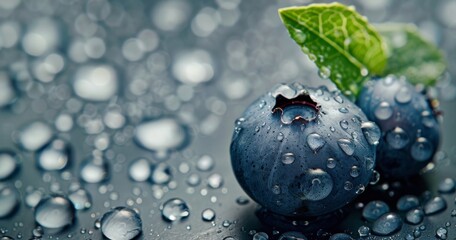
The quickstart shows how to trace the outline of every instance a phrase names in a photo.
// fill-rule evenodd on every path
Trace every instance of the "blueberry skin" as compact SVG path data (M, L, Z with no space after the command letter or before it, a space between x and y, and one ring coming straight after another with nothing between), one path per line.
M350 202L359 194L363 192L371 177L374 170L376 146L380 131L374 123L368 121L363 112L353 103L338 92L329 92L325 86L317 89L306 87L298 83L288 85L283 84L276 87L253 103L236 122L230 150L233 170L238 181L246 193L259 204L274 213L286 216L318 216L335 211ZM371 134L369 143L360 126L367 123L367 132Z
M382 131L382 135L377 151L377 170L382 173L382 177L393 178L404 178L416 174L431 161L439 145L440 139L439 123L433 110L429 103L428 98L420 92L404 78L398 78L394 76L388 76L384 78L375 78L367 82L360 95L357 104L365 113L370 120L376 122Z

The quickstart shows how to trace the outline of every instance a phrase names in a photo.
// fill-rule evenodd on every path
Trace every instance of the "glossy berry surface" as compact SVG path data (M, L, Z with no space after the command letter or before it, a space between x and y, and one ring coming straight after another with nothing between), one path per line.
M383 176L393 178L402 178L416 174L431 161L439 145L440 138L439 123L427 97L420 92L403 78L400 79L393 76L387 76L389 77L374 79L368 82L362 91L358 99L358 104L370 120L376 122L382 131L382 135L379 146L377 150L377 167Z
M237 180L248 195L261 205L275 213L287 216L316 216L328 213L341 208L363 192L370 180L374 170L376 145L380 136L380 129L373 123L368 121L363 112L353 103L338 92L330 92L324 87L314 89L296 83L288 85L279 85L253 103L236 122L230 150L232 163Z

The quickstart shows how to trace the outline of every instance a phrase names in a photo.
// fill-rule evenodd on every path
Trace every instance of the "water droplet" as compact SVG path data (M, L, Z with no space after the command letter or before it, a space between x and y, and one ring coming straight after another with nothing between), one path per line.
M273 193L277 195L281 193L280 186L278 185L273 185L271 190L272 190Z
M75 216L75 209L73 205L70 200L62 196L58 195L54 195L47 198L41 200L39 204L36 206L34 216L36 222L43 227L48 228L58 229L72 224Z
M99 156L91 156L82 162L80 166L80 176L82 180L88 183L99 183L108 179L109 175L109 169L108 162L103 158Z
M405 147L409 142L409 137L407 133L401 128L399 127L395 127L393 130L389 131L386 135L386 142L394 149L401 149Z
M374 113L375 117L379 120L386 120L390 118L393 114L393 110L388 102L383 101L375 108Z
M182 52L178 54L172 67L172 73L180 82L194 85L213 80L214 72L214 61L210 53L205 50L199 49L193 49L193 50Z
M403 224L401 217L395 213L389 213L385 214L375 221L373 225L372 230L375 234L383 236L387 236L392 234L397 231L400 230Z
M142 231L142 221L139 214L132 209L125 207L117 207L103 214L103 215L100 221L101 225L101 230L104 236L110 239L123 240L129 240L134 238L139 235Z
M412 195L405 195L400 198L399 199L396 204L397 210L402 211L407 211L418 206L420 203L420 202L417 197L416 197Z
M312 133L307 136L307 143L310 148L314 151L314 153L318 152L326 143L322 136L316 133Z
M182 200L178 198L172 198L164 203L161 207L161 212L164 219L171 222L179 220L186 218L190 215L190 211L189 208L186 203Z
M362 215L365 219L372 222L376 220L383 215L389 212L390 210L389 206L384 202L382 201L371 201L363 208Z
M200 184L201 180L200 176L198 174L194 173L192 174L190 174L186 181L188 185L192 186L196 186Z
M141 146L156 153L157 157L163 158L167 156L169 152L182 149L188 144L189 140L189 135L187 127L179 122L173 118L168 118L164 117L166 118L162 118L146 121L141 123L136 127L134 136L137 143Z
M321 169L309 169L306 173L302 175L302 179L300 182L301 186L302 198L303 200L316 201L326 198L330 194L333 189L334 182L333 182L332 178L328 173Z
M439 239L447 239L448 231L446 228L441 227L437 229L436 232L436 237Z
M330 129L331 132L335 132L335 128L331 126Z
M212 170L214 166L214 160L211 156L207 155L204 155L200 157L196 164L196 168L201 171L205 171L204 172Z
M353 189L353 183L349 181L346 181L344 184L344 189L347 191L349 191Z
M214 189L216 189L220 188L223 184L223 178L220 174L216 173L214 173L210 175L207 180L208 184L208 186Z
M283 164L287 164L285 165L291 164L295 161L295 157L293 153L287 153L283 154L281 159Z
M446 209L447 205L446 201L441 197L439 196L437 196L428 201L424 206L424 213L427 215L432 215L442 211Z
M42 191L38 190L32 190L28 192L27 193L25 197L25 202L28 207L32 208L36 207L37 204L42 200L43 196L44 195Z
M73 85L74 92L81 98L86 100L93 101L107 101L117 93L118 89L118 76L114 68L109 65L102 64L96 65L84 66L80 67L75 74Z
M335 97L334 95L334 99L336 102L341 104L345 102L344 101L343 99L340 95L336 95Z
M18 141L19 146L26 150L31 151L35 151L42 147L50 141L53 135L53 132L49 125L39 121L31 123L20 130L18 136Z
M209 208L208 208L204 210L203 210L201 215L203 220L203 221L207 221L209 222L214 220L216 215L215 211Z
M254 234L252 240L268 240L269 238L269 236L264 232L258 232Z
M281 132L280 132L277 137L277 140L281 142L282 140L283 142L284 136L282 132Z
M158 184L165 184L171 181L172 177L172 172L171 168L168 164L164 163L160 163L152 167L151 180L153 183Z
M366 157L365 159L366 165L366 169L369 170L373 169L375 165L375 163L374 159L370 157Z
M318 72L320 77L323 79L328 79L330 77L331 73L331 72L330 68L326 67L322 66L324 67L320 67Z
M380 173L375 170L373 170L371 178L369 184L374 185L378 183L380 179Z
M290 124L295 120L299 119L303 119L304 121L309 122L316 118L317 114L317 112L315 108L311 106L303 105L291 105L284 108L282 113L281 120L284 124Z
M359 176L360 172L360 170L359 170L358 166L352 166L352 168L350 170L350 176L351 176L355 178Z
M399 103L404 104L406 104L410 102L412 98L412 92L406 87L401 87L397 92L395 96L395 100Z
M335 168L336 164L336 160L333 158L328 158L327 162L327 166L330 170L331 169Z
M259 132L260 131L260 127L258 126L255 127L255 132Z
M364 68L361 68L360 74L362 75L360 76L366 77L369 73L368 69L363 67Z
M65 168L70 160L70 156L71 150L69 144L65 141L61 139L55 139L45 146L38 151L36 157L37 165L42 169L46 171L50 171L61 170Z
M338 144L341 149L346 155L351 156L352 156L355 150L355 146L353 142L351 140L347 139L339 139L338 142Z
M430 111L424 111L421 113L422 119L422 121L423 125L429 128L430 128L434 127L435 123L436 125L437 123L433 115Z
M454 179L450 178L445 178L445 179L441 181L438 187L438 191L442 193L453 193L455 191L456 183Z
M13 213L19 204L19 194L15 188L0 184L0 219L8 216Z
M419 137L416 141L411 147L411 156L417 161L425 161L429 159L432 155L434 151L434 147L433 147L432 143L425 138L421 137Z
M242 197L239 197L236 199L236 203L240 205L245 205L249 203L250 201L248 198L244 197L240 196Z
M289 28L293 30L289 32L291 33L290 34L293 39L300 45L301 45L305 42L306 38L306 34L301 31L301 30L294 28Z
M358 228L358 233L360 237L366 237L370 235L370 228L366 226L362 226Z
M328 239L331 240L353 240L353 239L350 235L343 233L338 233L333 235Z
M151 175L151 166L149 160L144 158L140 158L135 160L130 164L128 171L129 176L132 180L137 182L141 182L145 181L149 179Z
M344 113L348 113L349 111L347 108L343 107L341 108L339 108L339 112Z
M14 152L6 150L0 150L0 180L4 180L8 178L13 175L13 173L17 171L18 169L18 160L16 155Z
M370 122L362 122L361 127L364 136L370 145L378 145L380 137L381 137L381 131L379 127L374 123L369 121Z
M346 120L342 120L341 122L340 120L340 125L343 130L347 130L348 129L348 125L349 125L347 121Z
M359 194L358 195L363 193L365 191L366 187L362 184L361 184L357 186L357 191L356 189L355 194Z
M307 240L307 237L303 234L299 232L294 231L290 231L282 234L279 238L279 240Z
M8 106L13 103L16 99L17 97L17 93L15 88L13 84L13 82L6 72L2 71L0 73L0 109Z
M424 218L424 214L423 210L419 209L410 209L406 214L406 221L411 224L418 224L422 222Z
M76 210L84 210L89 209L92 205L92 200L89 192L86 190L82 188L80 188L71 192L68 197L71 201L73 204Z

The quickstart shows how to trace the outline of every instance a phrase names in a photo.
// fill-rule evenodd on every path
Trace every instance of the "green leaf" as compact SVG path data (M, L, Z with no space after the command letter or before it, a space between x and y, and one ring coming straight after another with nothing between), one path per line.
M368 24L366 18L358 14L353 7L348 7L339 3L333 3L329 4L314 4L302 7L292 7L279 9L279 14L290 35L308 56L319 67L321 76L330 78L342 92L348 95L352 94L356 96L361 89L366 77L369 73L374 74L382 74L386 64L386 48L381 37L372 26Z
M388 56L387 66L385 70L385 74L392 74L405 76L409 82L416 84L434 85L439 77L443 74L446 69L446 62L441 51L434 45L422 37L415 25L409 24L397 24L386 24L378 25L377 28L384 39L387 46Z

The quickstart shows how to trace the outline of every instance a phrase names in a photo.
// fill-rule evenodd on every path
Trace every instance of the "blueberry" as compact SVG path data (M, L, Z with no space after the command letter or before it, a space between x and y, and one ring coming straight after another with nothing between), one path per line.
M431 161L439 145L440 137L439 126L434 109L430 105L428 98L403 78L398 78L393 76L389 76L384 78L375 78L367 82L360 95L357 103L371 121L376 122L382 131L382 135L379 146L377 149L377 167L382 176L393 178L403 178L416 174Z
M258 203L274 213L286 216L318 216L335 211L350 202L359 194L363 192L371 177L374 170L376 145L381 132L375 123L369 122L363 112L353 103L338 92L330 92L326 87L312 88L295 83L290 85L283 84L276 87L269 93L264 95L250 106L236 122L230 150L232 163L236 178L248 195Z

